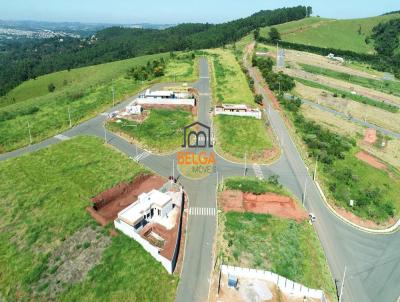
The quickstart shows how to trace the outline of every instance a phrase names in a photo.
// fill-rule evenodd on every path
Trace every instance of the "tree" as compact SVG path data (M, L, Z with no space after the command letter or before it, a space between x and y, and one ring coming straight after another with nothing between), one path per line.
M54 92L56 88L54 84L52 83L51 82L48 86L48 91L50 92Z
M258 27L255 31L254 29L253 36L254 34L254 40L257 41L258 41L258 40L260 36L260 30Z
M263 97L261 95L257 94L254 96L254 99L255 103L259 104L260 105L264 104L263 103Z
M281 37L279 31L274 27L272 27L269 32L269 38L270 42L275 43L277 43L280 39L281 41Z
M306 14L308 18L309 17L312 15L312 7L311 6L307 6L306 10L307 12Z

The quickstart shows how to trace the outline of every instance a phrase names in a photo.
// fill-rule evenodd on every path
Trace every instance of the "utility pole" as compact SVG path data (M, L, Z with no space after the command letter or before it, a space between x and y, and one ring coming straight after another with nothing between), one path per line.
M339 302L342 302L343 292L345 280L347 267L346 266L345 264L344 275L343 273L343 278L342 282L341 287L339 298Z
M317 155L316 162L314 171L313 180L315 181L316 180L317 170L318 161L318 157Z
M112 87L112 92L113 104L113 108L115 105L115 93L114 84Z
M247 150L245 153L245 165L244 172L244 176L246 176L247 164Z
M68 110L69 124L70 128L72 128L72 124L70 111L70 107L68 105Z
M30 144L32 144L32 137L30 128L30 124L28 120L27 125L28 123L28 130L29 136Z
M107 136L106 129L105 125L103 125L104 131L104 142L106 145L107 141Z
M173 182L175 178L174 176L175 172L174 168L175 162L175 160L173 160L172 168L172 172Z
M307 177L305 180L304 192L303 193L303 206L304 206L306 198L307 184Z

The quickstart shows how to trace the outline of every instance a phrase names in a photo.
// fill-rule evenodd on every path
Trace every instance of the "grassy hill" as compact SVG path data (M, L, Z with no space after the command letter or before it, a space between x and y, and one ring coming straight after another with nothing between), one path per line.
M72 126L100 113L112 105L112 86L115 90L115 101L118 102L136 93L155 82L167 81L194 81L197 77L197 61L188 56L180 55L173 59L169 59L165 68L165 75L157 78L152 78L146 81L136 81L126 76L128 69L139 66L146 66L147 62L157 60L161 58L167 59L170 54L160 54L138 57L131 59L53 73L23 83L10 92L6 97L0 98L0 153L19 148L30 143L27 126L29 121L33 143L37 142L69 128L69 111L71 115ZM49 93L48 86L52 82L56 88L54 92Z
M366 37L370 35L373 27L381 22L385 22L391 19L400 18L400 13L367 18L342 20L313 17L296 21L289 22L275 26L281 34L281 38L285 41L321 47L330 47L345 50L349 50L361 53L374 53L373 41L367 44L365 41ZM262 36L267 36L270 27L263 27L260 32Z

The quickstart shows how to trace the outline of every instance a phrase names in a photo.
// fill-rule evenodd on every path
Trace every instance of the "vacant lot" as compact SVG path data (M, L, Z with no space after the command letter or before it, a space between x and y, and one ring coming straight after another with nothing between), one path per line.
M131 180L145 171L142 167L109 148L105 147L101 140L88 137L80 137L57 145L32 154L0 163L0 254L0 292L6 301L27 300L38 300L35 293L41 296L43 301L49 300L50 290L54 284L45 282L53 274L67 280L69 276L61 276L58 272L66 272L68 265L63 255L76 264L69 273L75 274L80 267L86 265L85 258L76 257L76 253L72 250L63 252L63 242L68 242L69 238L80 238L79 232L88 229L97 230L95 222L85 210L90 198L122 181ZM84 250L92 251L89 256L99 259L85 276L77 278L78 284L62 283L62 294L56 298L61 301L138 300L156 301L163 300L174 300L177 278L169 276L162 267L135 242L127 237L120 235L111 239L101 254L97 255L90 249L97 246L99 236L110 236L105 228L90 240L87 231L83 242L74 241L70 247L82 250L81 255L85 254ZM150 286L157 282L157 287Z
M252 107L256 107L253 96L248 84L245 76L236 60L234 54L229 50L215 49L206 51L211 55L212 63L213 63L214 79L213 88L216 98L215 102L219 103L240 104L246 104Z
M193 120L192 114L186 110L152 109L147 119L143 123L122 119L120 123L112 122L108 124L110 129L115 132L120 132L128 136L145 147L157 152L167 152L176 150L182 145L183 139L183 127L190 124Z
M393 94L400 97L400 82L396 80L397 81L384 81L379 79L357 75L346 72L339 71L331 69L324 68L306 64L301 64L302 69L310 73L327 76L333 78L345 81L365 87L373 89L384 92L384 93Z
M240 213L232 212L221 212L219 233L218 254L224 264L269 270L312 288L322 288L329 296L334 297L334 288L333 283L322 248L312 227L307 221L299 223L293 220L278 218L270 215L249 213ZM260 181L250 179L250 182L243 178L243 191L247 192L253 188L255 193L263 192L269 188L273 192L281 191L281 187ZM226 187L238 189L238 178L229 184L229 179Z
M399 172L393 169L385 170L378 169L357 158L355 154L360 150L356 148L345 155L345 159L336 161L330 166L322 165L320 176L329 189L329 196L335 200L336 205L344 208L362 218L371 220L379 224L386 223L391 217L398 218L400 211L400 176ZM355 206L350 208L349 204L350 199L355 200Z
M217 143L219 148L225 153L236 158L243 159L247 154L247 160L252 161L260 161L267 160L276 155L273 149L273 143L271 138L271 134L268 133L263 121L248 117L241 117L218 115L214 119L217 130Z
M319 85L323 85L338 90L342 91L347 94L353 91L356 94L347 96L350 98L353 96L361 96L366 97L376 102L378 101L384 105L395 104L400 105L400 98L393 95L388 94L369 88L364 87L357 85L344 81L332 78L325 76L312 74L303 70L292 68L285 68L284 72L291 76L313 82Z
M364 120L381 127L395 132L400 133L400 112L394 113L376 107L365 105L361 103L350 100L347 98L341 98L340 96L334 97L332 93L324 91L325 90L310 87L297 82L295 91L300 97L320 104L359 119Z
M365 38L370 35L373 27L381 22L387 21L391 19L398 18L400 14L393 14L389 15L367 18L340 20L328 19L316 17L307 18L302 20L294 21L275 26L281 33L282 39L286 41L321 47L327 47L353 51L363 53L374 53L373 43L366 44ZM268 27L261 30L261 35L266 36L269 30Z
M50 74L22 84L15 89L18 102L8 105L4 102L0 109L0 153L16 149L29 144L28 121L30 125L33 142L37 142L62 131L69 127L69 113L70 113L73 126L104 111L112 105L112 87L114 87L116 103L136 93L155 82L162 81L171 81L171 74L180 73L176 80L183 81L186 75L191 80L196 69L188 65L188 60L170 60L171 67L167 63L167 76L158 78L148 81L135 81L126 77L127 70L135 66L145 65L149 61L168 56L164 55L147 56L110 63ZM50 94L46 89L49 82L56 82L56 91ZM61 85L57 84L61 80Z

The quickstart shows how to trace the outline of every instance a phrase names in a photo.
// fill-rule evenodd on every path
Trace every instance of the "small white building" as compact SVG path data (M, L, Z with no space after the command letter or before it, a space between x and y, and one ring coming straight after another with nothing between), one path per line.
M219 106L215 106L215 110L214 111L215 115L227 115L238 116L253 117L257 119L261 119L262 115L260 110L258 109L251 108L244 104L223 104Z
M333 54L334 53L329 53L327 56L327 58L333 60L337 61L341 63L344 63L345 60L341 57L338 57Z

